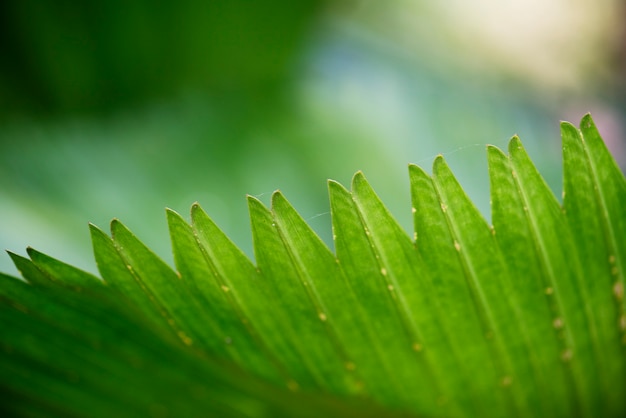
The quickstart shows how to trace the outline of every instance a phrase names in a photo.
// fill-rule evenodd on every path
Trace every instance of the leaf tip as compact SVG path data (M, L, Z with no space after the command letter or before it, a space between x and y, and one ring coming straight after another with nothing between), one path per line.
M566 135L572 135L576 138L579 134L578 128L571 123L567 121L561 121L560 124L561 136L563 137Z
M110 228L112 236L114 237L116 233L117 232L124 229L127 229L123 223L117 218L113 218L110 223Z
M351 186L353 191L354 191L361 187L362 185L367 184L367 180L365 177L364 173L360 170L359 169L354 175L351 182Z
M247 194L246 197L249 209L250 208L254 208L252 207L261 208L259 207L265 208L265 206L260 200L260 199L252 195Z
M580 124L580 128L583 129L591 129L595 128L595 124L591 115L591 113L586 113L581 120Z
M360 170L354 174L352 179L352 183L358 182L365 181L365 177L363 172Z
M271 207L274 208L278 206L284 205L287 201L287 200L284 195L280 190L277 190L272 193L271 200Z
M422 167L416 164L409 164L408 168L409 170L409 176L412 178L426 177L430 177Z
M342 194L347 194L349 195L350 193L342 184L337 181L329 179L327 182L327 185L331 200L332 200L334 195L344 193Z
M192 221L193 223L195 219L198 216L199 212L202 212L202 209L199 203L200 202L195 201L191 206L190 211L190 213Z
M172 209L166 207L165 209L166 213L166 217L168 221L168 223L170 223L174 221L179 219L182 220L182 216L179 213Z
M442 154L438 154L434 159L432 168L434 174L443 168L447 167L447 164L443 155Z
M31 246L27 246L26 249L26 251L28 255L32 259L33 256L36 256L40 253L32 247Z
M494 145L487 145L487 148L486 146L488 156L491 155L504 155L504 152L498 147Z
M509 153L512 153L518 150L522 150L523 146L521 141L518 135L514 135L510 140L508 146Z
M88 226L91 236L98 233L103 234L105 233L96 225L90 222L89 221Z

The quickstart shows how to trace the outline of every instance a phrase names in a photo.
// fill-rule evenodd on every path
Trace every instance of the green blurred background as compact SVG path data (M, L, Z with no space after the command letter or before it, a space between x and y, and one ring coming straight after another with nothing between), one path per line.
M411 228L407 162L429 167L435 155L442 152L472 198L488 219L489 205L485 143L505 147L510 136L518 133L552 188L561 194L559 120L577 121L589 110L622 167L626 166L625 7L622 1L507 1L342 1L302 0L298 2L238 0L201 2L190 0L161 4L140 0L95 2L7 0L0 4L2 63L0 67L0 246L21 253L27 245L95 273L87 227L88 220L106 229L110 219L117 216L166 261L172 262L163 207L169 207L183 213L197 200L246 253L253 254L244 194L255 195L268 204L271 192L279 187L325 241L331 245L326 178L348 185L353 172L362 170L405 229ZM15 272L7 255L0 258L0 271Z

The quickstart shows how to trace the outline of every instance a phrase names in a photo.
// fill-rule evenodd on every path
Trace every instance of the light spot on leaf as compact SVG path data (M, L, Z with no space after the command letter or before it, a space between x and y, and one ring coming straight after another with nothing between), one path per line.
M547 287L545 290L545 294L549 296L553 294L554 292L554 291L552 287Z
M447 209L447 205L444 205L446 204L442 202L441 204L441 208L442 212L446 213Z
M624 291L622 283L618 281L618 282L615 283L613 287L613 292L618 301L620 301L623 299L623 295Z
M326 317L325 313L319 313L319 315L318 315L320 320L322 321L326 321L327 319L327 315Z
M387 286L389 291L393 291L394 289L393 285L390 284Z
M569 362L573 357L573 353L571 349L566 349L566 350L562 352L561 357L562 361L567 362Z
M501 379L500 384L504 387L509 387L512 383L512 378L509 376L505 376Z
M224 340L226 344L230 345L232 343L232 339L230 337L226 337Z
M461 248L460 244L456 241L454 241L454 246L457 251L460 252Z
M223 285L222 284L221 289L225 292L229 292L230 289L227 286Z
M182 331L178 331L178 335L185 345L192 345L192 340Z
M413 343L412 348L414 351L418 352L422 351L422 345L416 342L417 343Z
M385 268L381 268L381 273L383 276L387 276L387 270Z
M414 215L417 211L415 207L412 207L411 210Z
M557 318L553 320L553 325L555 329L562 329L564 325L564 323L562 319L561 318Z
M350 371L352 371L356 369L356 365L352 362L348 362L345 364L345 368Z

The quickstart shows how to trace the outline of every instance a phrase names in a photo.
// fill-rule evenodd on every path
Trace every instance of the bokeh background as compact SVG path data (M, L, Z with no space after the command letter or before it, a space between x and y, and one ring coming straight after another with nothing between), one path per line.
M411 227L407 164L412 162L429 168L435 155L442 153L487 220L490 216L485 144L505 147L511 135L518 133L549 184L560 197L561 183L559 120L577 121L589 110L621 166L626 167L626 28L626 6L619 0L408 1L252 0L179 1L159 5L145 0L128 1L5 0L0 5L0 246L22 254L27 245L95 273L87 225L88 220L106 230L111 219L117 216L166 261L171 261L164 206L185 214L196 200L246 253L253 255L245 195L252 194L268 204L272 191L279 188L331 247L326 179L331 178L348 185L354 172L362 169L391 211L408 231ZM16 272L7 255L0 258L0 272Z

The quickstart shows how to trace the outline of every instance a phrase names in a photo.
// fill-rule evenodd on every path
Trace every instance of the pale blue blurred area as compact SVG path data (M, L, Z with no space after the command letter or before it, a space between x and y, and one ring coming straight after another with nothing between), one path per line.
M331 7L314 20L300 49L294 54L278 98L218 95L211 90L186 86L174 94L143 103L122 105L105 114L60 114L50 118L22 112L0 126L0 246L21 254L26 245L95 273L87 222L92 222L106 231L111 218L118 218L159 255L173 266L164 209L169 207L188 217L189 206L197 200L222 229L252 258L253 254L245 196L250 193L269 205L272 192L279 188L320 236L332 247L326 180L331 177L348 187L353 174L361 169L408 234L412 230L407 164L416 162L428 171L436 155L442 153L478 209L489 219L489 192L485 145L492 144L505 149L511 136L518 133L535 164L560 199L561 183L559 120L568 119L576 124L585 112L592 111L605 138L622 164L626 161L623 140L624 101L617 86L609 95L606 87L587 86L578 92L507 75L497 76L497 68L486 74L442 56L434 34L431 49L411 49L379 30L372 22ZM0 258L0 271L15 273L8 256Z

